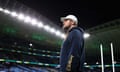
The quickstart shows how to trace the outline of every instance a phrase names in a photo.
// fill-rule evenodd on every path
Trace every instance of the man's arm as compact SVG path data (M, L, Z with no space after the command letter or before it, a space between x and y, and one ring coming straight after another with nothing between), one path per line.
M81 47L82 41L82 32L81 32L78 30L73 30L72 32L71 30L70 36L71 44L71 48L70 49L68 63L66 68L69 72L71 69L71 64L74 57L75 57L79 58L81 53L81 51L79 51Z

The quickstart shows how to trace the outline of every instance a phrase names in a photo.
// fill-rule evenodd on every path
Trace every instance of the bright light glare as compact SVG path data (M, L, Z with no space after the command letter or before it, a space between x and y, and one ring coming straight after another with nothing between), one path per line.
M10 14L10 11L6 9L5 8L4 13L9 14Z
M37 20L36 19L32 19L31 22L32 25L36 25L37 24Z
M20 20L24 20L24 22L29 23L33 24L31 25L36 25L40 28L44 28L45 30L55 34L57 36L62 37L60 38L65 38L65 34L61 33L60 31L55 29L56 28L52 28L48 25L45 25L41 22L39 22L35 19L30 18L32 17L26 16L22 13L17 13L14 11L10 12L9 10L5 9L4 9L0 7L0 11L2 11L7 14L10 14L11 16L16 17ZM84 38L88 38L90 35L91 34L85 33L84 36ZM32 46L32 44L29 45Z
M56 31L56 35L59 36L60 36L61 32L60 34L60 31Z
M18 19L22 20L26 17L23 16L25 15L21 13L18 15Z
M49 31L50 30L50 26L46 25L44 27L45 30Z
M38 25L39 29L40 28L44 26L42 22L39 22Z
M96 62L96 64L99 64L99 62Z
M3 11L3 8L0 7L0 11Z
M32 46L32 43L30 43L29 46Z
M13 17L18 16L16 12L11 12L11 14Z
M84 64L85 65L87 65L86 61Z
M29 22L31 21L31 18L28 16L26 16L24 22L28 23Z
M51 28L50 31L51 33L55 33L55 29L53 28Z
M89 38L90 36L90 34L88 33L84 33L84 38Z
M61 34L61 36L64 40L65 37L65 34Z

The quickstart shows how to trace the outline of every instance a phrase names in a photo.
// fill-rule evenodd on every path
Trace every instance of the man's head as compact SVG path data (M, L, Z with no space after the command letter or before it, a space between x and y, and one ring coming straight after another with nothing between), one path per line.
M78 20L76 16L72 15L69 15L65 17L61 17L61 21L63 22L63 29L65 30L69 30L67 29L71 28L71 26L77 26L78 22Z

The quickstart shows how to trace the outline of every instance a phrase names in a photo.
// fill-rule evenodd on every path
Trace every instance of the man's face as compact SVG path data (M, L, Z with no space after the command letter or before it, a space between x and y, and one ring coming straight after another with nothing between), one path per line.
M63 27L61 28L66 29L67 29L71 27L72 23L73 24L75 23L73 21L69 19L65 19L63 22Z

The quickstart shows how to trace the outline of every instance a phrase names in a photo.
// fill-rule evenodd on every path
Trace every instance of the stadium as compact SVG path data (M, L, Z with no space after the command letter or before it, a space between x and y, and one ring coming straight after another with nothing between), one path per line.
M62 43L65 36L65 35L63 31L60 27L56 25L44 16L43 16L32 9L16 1L12 2L8 0L0 0L0 72L58 72L59 68L60 48ZM83 72L103 72L102 70L104 69L104 72L114 72L120 72L120 58L119 54L120 48L119 50L120 36L120 19L116 19L116 20L111 21L85 30L84 39L85 37L85 50L86 56L84 65L85 71Z

